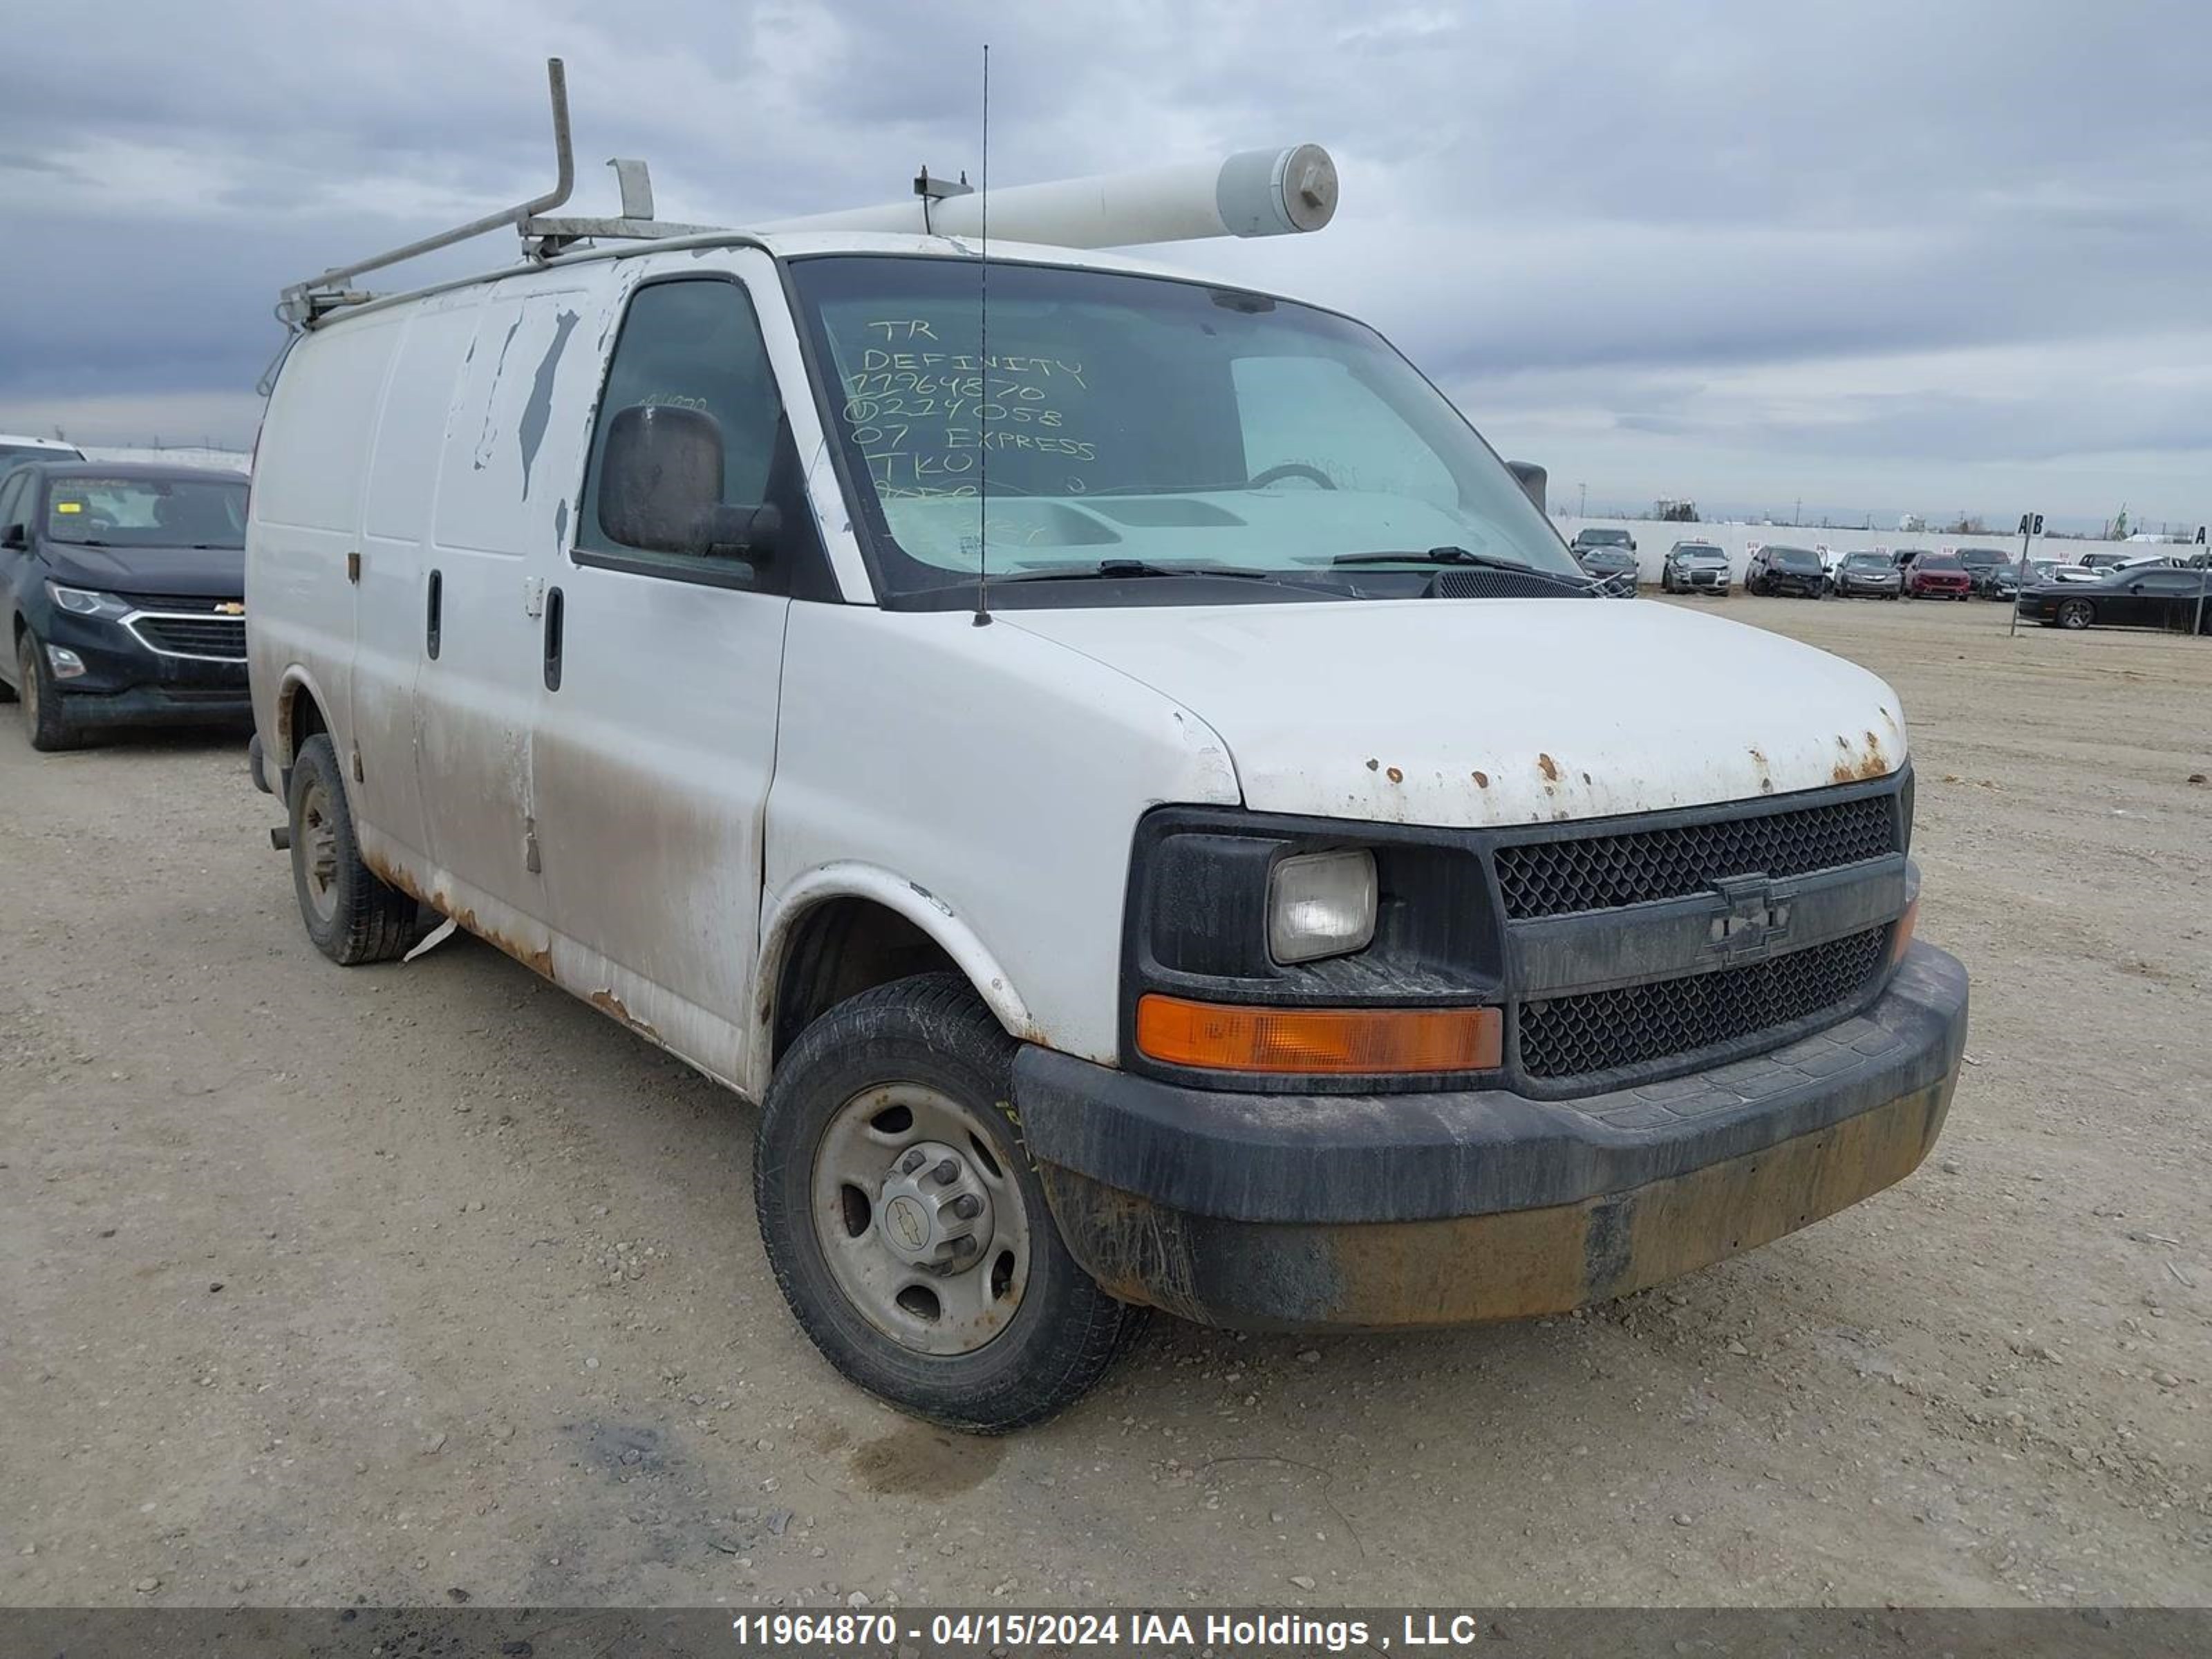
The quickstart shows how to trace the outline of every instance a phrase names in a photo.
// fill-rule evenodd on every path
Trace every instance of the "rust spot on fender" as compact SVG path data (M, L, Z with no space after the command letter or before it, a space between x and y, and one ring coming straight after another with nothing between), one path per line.
M1486 773L1480 769L1476 769L1471 772L1471 777L1478 787L1486 789L1490 785L1490 778Z
M633 1016L619 997L614 994L611 989L602 988L592 993L588 999L592 1006L610 1015L627 1027L656 1042L659 1041L658 1031L651 1024Z
M1863 732L1863 750L1854 744L1848 738L1839 735L1836 740L1842 755L1832 770L1832 781L1839 784L1874 779L1886 775L1893 769L1876 733L1870 730Z
M1393 766L1387 769L1385 775L1392 784L1403 783L1403 772L1399 767Z
M1560 775L1559 769L1555 760L1547 753L1540 753L1537 761L1538 769L1548 782L1556 783Z

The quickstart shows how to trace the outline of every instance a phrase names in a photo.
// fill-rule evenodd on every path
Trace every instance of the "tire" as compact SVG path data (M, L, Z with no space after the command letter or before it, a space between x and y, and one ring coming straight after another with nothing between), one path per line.
M318 732L301 744L294 760L287 802L290 825L290 853L295 893L306 931L319 950L336 963L350 966L397 958L409 947L418 913L414 900L385 883L362 863L336 752L328 734Z
M918 975L867 991L836 1006L808 1026L779 1063L761 1112L753 1182L761 1237L778 1284L801 1328L837 1371L903 1412L960 1431L997 1435L1039 1423L1068 1407L1099 1380L1144 1321L1146 1311L1113 1299L1079 1267L1059 1236L1011 1108L1011 1066L1018 1047L963 979L950 973ZM895 1216L933 1201L947 1205L917 1224L935 1249L939 1267L918 1265L890 1242ZM985 1202L980 1250L943 1241L940 1224L973 1194ZM891 1185L904 1181L920 1190L884 1200ZM931 1184L956 1160L959 1173L939 1186Z
M42 752L58 752L77 747L81 736L52 677L43 645L27 626L17 641L17 690L27 736L33 749Z
M2079 631L2089 628L2094 623L2094 607L2090 602L2081 599L2068 599L2061 602L2056 619L2057 625L2069 631Z

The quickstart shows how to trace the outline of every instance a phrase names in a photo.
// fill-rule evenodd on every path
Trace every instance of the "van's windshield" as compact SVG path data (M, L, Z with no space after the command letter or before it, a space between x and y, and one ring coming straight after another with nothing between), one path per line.
M1154 277L994 261L989 266L987 359L976 260L839 255L794 260L789 268L823 374L882 596L972 587L983 542L991 575L1061 590L1060 580L1107 574L1262 575L1273 580L1210 581L1192 602L1225 598L1386 596L1423 592L1440 549L1452 560L1518 564L1573 579L1580 573L1561 540L1511 474L1444 398L1372 331L1334 313L1237 290ZM1389 581L1389 562L1336 561L1400 552L1411 580ZM1109 583L1055 599L1110 603Z

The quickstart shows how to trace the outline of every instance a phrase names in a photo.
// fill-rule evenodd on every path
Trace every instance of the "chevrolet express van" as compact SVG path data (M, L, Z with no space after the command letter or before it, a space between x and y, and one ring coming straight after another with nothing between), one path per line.
M1882 681L1831 655L1712 616L1599 599L1536 502L1448 401L1371 328L1329 309L1091 251L924 234L711 233L561 253L501 275L336 308L299 335L272 391L252 476L246 601L260 770L288 805L293 878L309 938L341 964L398 957L428 906L756 1105L755 1199L768 1259L800 1326L841 1372L904 1409L969 1430L1006 1431L1062 1408L1098 1378L1148 1307L1218 1327L1344 1332L1528 1316L1620 1296L1802 1228L1910 1173L1937 1137L1960 1063L1967 987L1956 961L1917 940L1905 714Z

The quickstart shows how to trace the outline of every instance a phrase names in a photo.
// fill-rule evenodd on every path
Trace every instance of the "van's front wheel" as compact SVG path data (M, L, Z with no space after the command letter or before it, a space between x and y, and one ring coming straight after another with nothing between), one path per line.
M810 1025L780 1062L762 1113L755 1170L756 1200L764 1246L779 1284L805 1332L844 1376L905 1411L963 1431L997 1434L1039 1422L1071 1405L1102 1376L1143 1313L1108 1296L1076 1263L1060 1238L1010 1109L1013 1042L963 980L942 974L915 977L854 996Z

